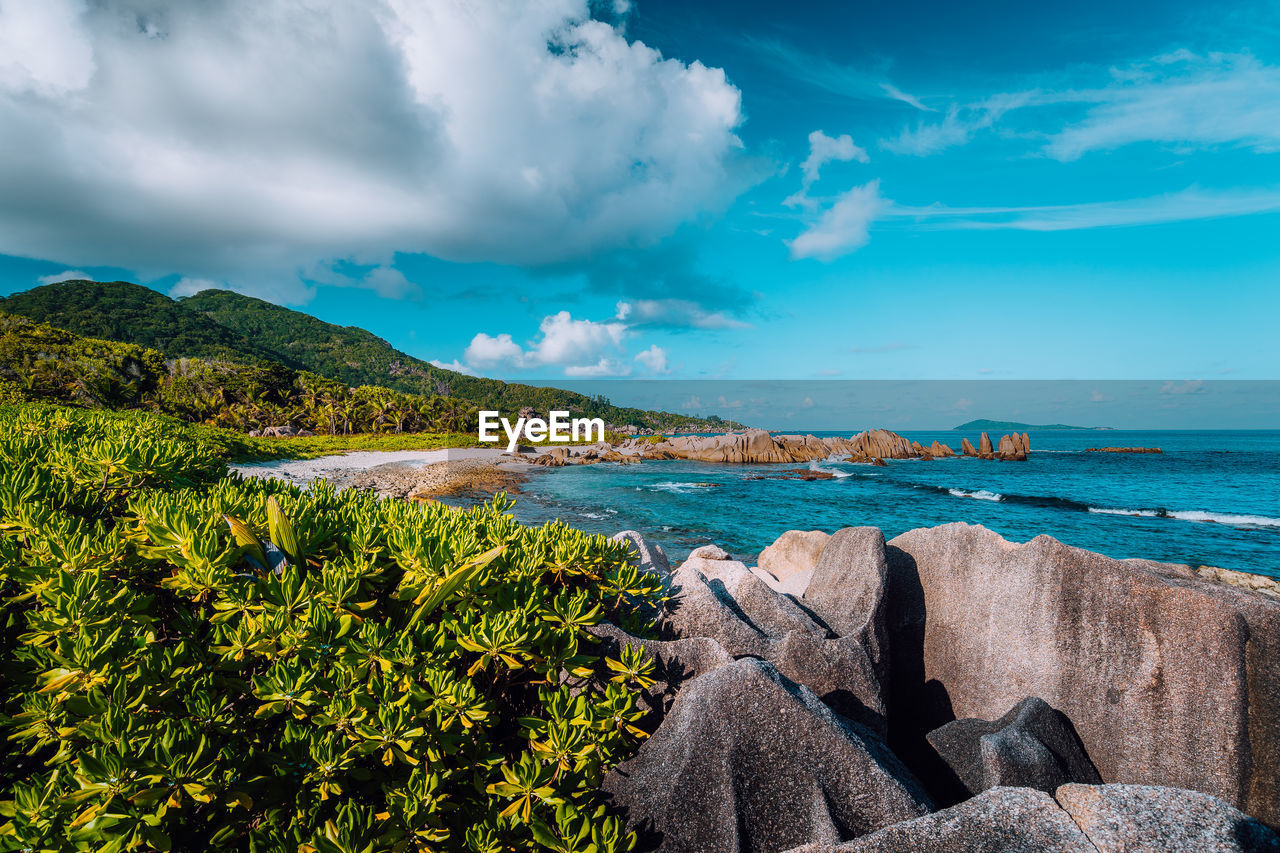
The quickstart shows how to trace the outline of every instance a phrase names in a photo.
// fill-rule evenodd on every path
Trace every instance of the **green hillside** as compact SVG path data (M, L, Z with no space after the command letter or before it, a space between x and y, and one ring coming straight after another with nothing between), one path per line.
M75 280L38 287L0 300L0 311L20 316L89 338L125 342L158 350L172 357L192 357L224 359L243 363L280 362L295 368L302 366L252 343L239 333L183 306L167 296L140 285L122 281L103 283L84 280Z
M605 419L608 423L659 430L736 428L742 425L718 419L702 420L681 415L614 406L607 400L563 390L468 376L433 365L395 349L388 342L363 329L332 324L298 311L229 291L208 290L179 301L140 285L124 282L101 283L76 280L38 287L0 300L0 312L23 316L82 336L137 345L156 350L169 359L194 357L262 367L274 363L341 382L350 387L373 386L426 397L444 396L463 400L475 407L513 413L528 405L542 414L554 408Z

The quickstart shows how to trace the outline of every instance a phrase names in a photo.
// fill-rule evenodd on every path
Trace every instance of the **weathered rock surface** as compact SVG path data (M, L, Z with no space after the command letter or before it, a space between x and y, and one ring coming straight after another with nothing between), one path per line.
M1028 694L1038 696L1069 717L1103 781L1171 786L1210 793L1267 822L1280 824L1280 604L1259 594L1204 581L1187 567L1136 560L1116 560L1071 547L1045 536L1017 545L982 527L954 524L906 532L889 543L889 627L892 653L891 744L925 778L931 755L924 734L958 717L996 718Z
M977 719L955 720L929 733L926 738L963 785L966 797L994 787L1028 787L1051 793L1069 782L1097 784L1102 781L1068 719L1039 698L1029 696L994 723Z
M889 430L877 429L860 432L851 439L850 455L855 458L864 458L868 460L874 458L915 458L920 454L908 439Z
M665 552L660 545L650 545L639 532L632 530L619 531L610 538L614 541L628 541L632 546L635 555L628 561L641 570L655 575L662 580L665 588L670 588L671 572L669 562Z
M806 462L822 459L847 449L849 441L841 438L821 439L811 435L774 435L759 429L714 436L678 436L648 447L642 452L646 458L667 459L673 458L726 463L769 463Z
M1270 829L1214 796L1170 788L1123 785L1098 786L1071 784L1059 788L1054 796L1030 788L996 787L956 806L877 831L844 844L815 843L797 848L790 853L1169 853L1278 853L1280 841Z
M889 827L847 843L837 845L818 843L797 848L790 853L940 853L1098 853L1087 838L1050 795L1030 788L995 788L953 807Z
M1026 461L1029 450L1029 438L1025 433L1001 436L996 453L996 458L1007 461Z
M952 457L956 455L955 453L948 445L935 440L930 447L929 450L932 456L938 458Z
M1197 792L1139 785L1113 785L1097 786L1070 784L1058 789L1054 797L1100 853L1164 853L1168 851L1194 851L1204 853L1280 853L1280 840L1273 831L1218 798Z
M773 589L798 597L803 594L824 547L831 537L823 531L805 531L793 530L785 532L759 554L757 561L758 567L768 573L776 582Z
M708 637L717 641L734 657L751 656L772 662L785 676L813 690L837 712L884 735L887 715L883 629L875 626L883 622L883 581L875 582L884 562L882 537L876 528L849 529L832 536L819 558L824 587L833 587L818 598L837 624L848 629L849 636L816 619L808 599L801 604L774 589L739 561L704 558L696 551L673 573L669 599L658 625L663 638ZM878 560L872 547L880 541Z
M992 458L994 450L989 434L985 431L981 433L978 451L978 455L983 458Z
M601 640L604 651L615 658L623 646L640 647L646 659L655 663L655 683L646 692L647 706L660 715L664 716L676 694L683 684L691 679L717 668L732 663L734 659L716 640L704 637L696 637L665 641L638 638L609 623L601 623L588 629L589 633Z
M968 438L963 438L961 445L963 455L967 457L975 457L979 454L977 450L971 443Z
M687 683L677 696L662 724L633 757L607 775L603 787L640 835L642 848L687 853L730 851L773 853L812 841L835 843L928 813L932 807L928 797L911 775L873 734L838 717L809 690L788 680L767 662L745 659L716 668Z
M877 527L848 527L835 533L823 548L801 602L838 636L856 640L866 649L877 673L883 677L888 669L888 647L885 629L885 593L888 571L883 534Z

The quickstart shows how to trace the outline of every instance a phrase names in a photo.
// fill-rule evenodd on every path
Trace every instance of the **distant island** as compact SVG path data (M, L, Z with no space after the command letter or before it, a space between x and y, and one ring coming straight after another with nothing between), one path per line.
M954 427L952 431L990 431L1011 430L1016 431L1039 430L1110 430L1112 427L1086 427L1062 424L1030 424L1018 422L979 419Z

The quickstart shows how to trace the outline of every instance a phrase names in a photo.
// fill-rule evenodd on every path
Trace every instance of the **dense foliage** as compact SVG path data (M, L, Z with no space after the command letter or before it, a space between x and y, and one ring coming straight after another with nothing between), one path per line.
M385 432L472 432L476 423L476 408L456 398L412 395L372 386L350 387L340 382L271 362L249 365L198 359L166 360L159 352L136 345L86 338L15 316L0 314L0 402L20 400L53 402L105 408L145 408L190 421L246 431L284 424L330 435Z
M514 523L501 499L470 511L393 501L320 487L305 493L277 482L241 480L224 472L228 449L197 429L145 413L112 414L38 406L0 406L0 591L5 605L0 645L0 724L0 849L52 851L227 850L365 853L387 850L506 850L611 851L628 849L634 841L602 806L597 788L605 770L627 756L642 735L634 692L650 682L646 664L631 654L604 660L585 628L605 617L634 629L657 593L657 582L626 564L626 546L553 524L533 530Z
M454 397L473 407L515 413L527 406L542 414L555 409L603 419L610 424L658 430L736 428L742 425L716 418L703 420L681 415L614 406L607 400L563 390L462 375L400 352L384 340L360 328L338 326L265 301L222 290L208 290L178 301L135 284L70 281L40 287L0 300L0 311L28 317L81 335L131 343L158 350L169 358L214 357L255 366L270 362L313 373L349 386L373 386L425 397Z

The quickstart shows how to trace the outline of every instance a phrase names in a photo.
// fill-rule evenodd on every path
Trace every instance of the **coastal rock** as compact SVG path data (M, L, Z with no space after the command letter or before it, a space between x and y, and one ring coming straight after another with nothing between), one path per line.
M1113 785L1097 786L1069 784L1058 789L1054 797L1100 853L1164 853L1168 851L1194 851L1204 853L1280 853L1280 840L1272 830L1216 797L1190 791L1138 785Z
M788 596L777 592L738 561L709 559L692 556L673 573L670 595L658 624L663 639L702 637L714 639L733 657L750 656L771 662L788 678L811 689L838 712L882 735L886 732L887 703L884 682L884 662L873 631L856 630L849 638L832 638L829 629ZM869 644L863 636L874 638Z
M273 426L264 428L261 432L262 437L271 437L275 438L290 437L296 436L298 431L295 427L288 425L282 426Z
M825 440L809 435L784 435L774 436L764 430L753 429L743 432L712 436L678 436L651 447L643 454L648 458L675 458L709 462L746 464L804 462L823 459L835 452L834 448L844 446L847 440L839 439Z
M769 573L778 583L773 589L798 597L803 594L824 547L831 538L829 534L821 531L806 531L792 530L784 533L760 553L757 562L760 569Z
M1280 603L1254 593L1202 580L1188 567L1137 560L1118 560L1067 546L1045 535L1017 545L982 527L958 523L907 532L888 543L888 618L892 655L891 740L900 756L926 777L936 769L924 734L956 718L994 719L1029 694L1038 696L1069 717L1103 781L1171 786L1210 793L1271 824L1280 820Z
M887 670L887 638L885 628L885 594L888 570L883 533L876 527L849 527L837 531L823 547L801 602L839 637L853 638L866 649L878 675L883 678Z
M873 734L838 717L809 690L790 681L766 661L744 659L717 668L688 682L676 697L664 721L636 755L607 775L603 787L639 834L641 848L686 853L729 850L750 853L773 853L813 841L834 843L926 814L932 803L911 775Z
M1134 447L1096 447L1086 448L1085 452L1121 453L1124 454L1162 454L1162 448Z
M968 438L963 438L961 445L963 455L967 457L976 457L978 453L977 449L971 443Z
M898 824L844 844L815 843L793 849L790 853L900 853L914 850L923 853L1170 853L1175 850L1199 853L1278 853L1280 842L1273 831L1217 798L1195 792L1169 788L1123 785L1098 786L1071 784L1060 787L1053 796L1031 788L996 787L958 805Z
M1001 437L996 454L996 458L1007 461L1025 461L1027 457L1027 451L1024 447L1024 436L1016 433L1011 435L1005 435Z
M994 449L989 434L985 431L981 433L978 451L978 457L989 459L994 456Z
M654 683L644 694L648 707L660 716L665 715L681 686L690 680L712 670L732 663L734 659L717 641L704 637L686 638L666 641L637 638L609 623L601 623L586 630L601 641L604 653L616 657L623 646L640 647L645 658L655 664Z
M966 796L997 787L1030 787L1049 793L1069 782L1096 784L1102 781L1085 752L1069 720L1038 697L1028 697L995 722L976 719L955 720L929 733L926 738L962 784Z
M838 845L815 843L794 849L789 853L904 853L911 850L920 853L1098 853L1082 831L1048 794L1029 788L995 788L953 807L894 825L850 842Z
M919 455L918 444L914 447L911 441L889 430L878 429L861 432L849 440L850 461L869 462L877 458L914 458Z
M936 458L943 458L954 457L956 454L949 446L935 439L929 449L931 455Z
M712 544L707 544L694 549L688 556L692 559L721 560L731 560L731 555L723 549L716 545Z
M625 530L612 535L611 540L620 542L625 541L631 543L634 553L629 561L631 565L657 576L663 581L664 588L669 588L671 580L671 572L669 562L665 552L660 545L650 545L639 532L632 530Z

